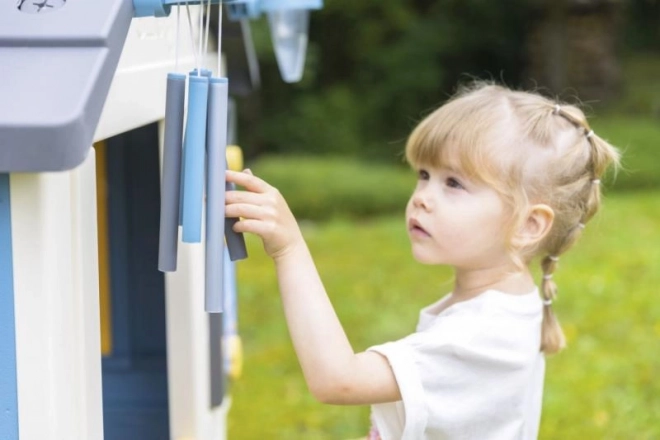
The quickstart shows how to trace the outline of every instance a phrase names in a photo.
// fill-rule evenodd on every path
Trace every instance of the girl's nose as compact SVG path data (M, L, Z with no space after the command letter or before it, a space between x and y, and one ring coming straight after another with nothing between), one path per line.
M426 191L418 190L413 193L412 198L412 203L415 208L420 208L426 211L430 210L431 206L430 200Z

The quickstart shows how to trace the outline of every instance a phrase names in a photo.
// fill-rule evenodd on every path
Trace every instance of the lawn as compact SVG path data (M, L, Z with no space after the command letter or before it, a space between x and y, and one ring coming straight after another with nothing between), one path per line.
M606 197L603 211L589 224L581 241L563 259L555 277L561 292L555 308L568 336L569 348L548 361L540 439L660 439L660 355L660 303L656 298L660 275L657 265L660 260L660 210L657 191L613 193ZM245 353L243 377L231 385L233 404L229 417L229 436L232 440L271 439L348 439L363 435L368 428L368 408L328 406L315 402L307 391L286 330L271 262L265 257L258 240L251 236L248 240L250 259L239 264L240 327ZM401 214L360 222L337 220L321 223L303 223L304 232L330 295L355 349L363 350L371 345L400 337L413 330L419 308L435 300L451 287L451 274L447 269L421 266L412 261Z

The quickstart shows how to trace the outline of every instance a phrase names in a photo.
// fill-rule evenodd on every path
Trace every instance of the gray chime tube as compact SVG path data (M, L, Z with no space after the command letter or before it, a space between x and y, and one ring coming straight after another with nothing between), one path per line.
M226 78L210 78L209 90L207 134L207 158L206 213L205 308L208 313L219 313L223 311L224 253L225 203L225 180L226 160L228 83Z
M186 74L169 73L167 77L165 123L163 151L163 163L161 183L161 200L158 269L163 272L169 272L176 271L177 265L178 235L180 197L182 144Z

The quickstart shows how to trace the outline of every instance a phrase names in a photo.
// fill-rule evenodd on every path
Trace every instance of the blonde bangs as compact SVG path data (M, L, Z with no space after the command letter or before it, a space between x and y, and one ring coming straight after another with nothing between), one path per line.
M509 137L506 128L511 113L502 108L505 104L501 99L495 99L491 96L467 96L463 97L459 97L442 106L424 119L414 130L408 140L406 147L406 159L413 168L428 167L446 167L458 170L469 178L486 184L501 192L506 190L500 186L510 177L510 161L506 159L504 144Z

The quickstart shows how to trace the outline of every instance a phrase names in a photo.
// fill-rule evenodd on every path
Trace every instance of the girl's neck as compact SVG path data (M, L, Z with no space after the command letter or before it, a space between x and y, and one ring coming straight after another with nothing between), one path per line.
M530 293L536 287L532 276L528 269L521 270L510 265L503 265L484 269L456 269L456 276L453 294L456 299L465 300L472 298L487 290L497 290L511 294L523 294Z

